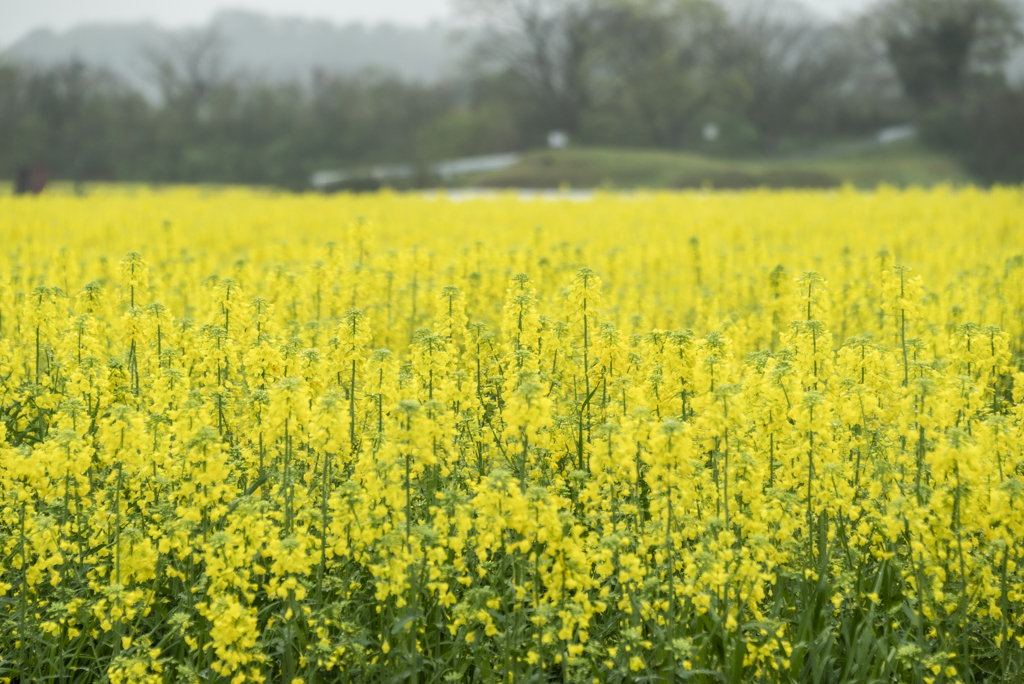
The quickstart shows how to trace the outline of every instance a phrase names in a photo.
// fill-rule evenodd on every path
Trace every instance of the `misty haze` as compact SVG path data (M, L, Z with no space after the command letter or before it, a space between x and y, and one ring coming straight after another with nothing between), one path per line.
M678 187L826 186L1016 180L1022 172L1020 126L1024 61L1017 4L992 0L895 0L847 3L725 0L619 2L615 0L459 0L435 20L403 23L401 14L382 22L278 16L251 10L218 10L208 22L170 28L151 22L89 22L67 28L30 30L0 53L0 171L10 179L16 168L44 168L52 179L251 183L324 189L466 185L535 187L656 186Z

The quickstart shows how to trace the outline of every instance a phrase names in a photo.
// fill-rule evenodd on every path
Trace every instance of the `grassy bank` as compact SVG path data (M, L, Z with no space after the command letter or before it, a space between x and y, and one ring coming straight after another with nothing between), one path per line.
M874 188L883 183L903 187L912 185L931 186L942 183L963 184L971 182L971 177L956 161L915 141L907 141L883 147L838 147L815 154L798 157L746 159L719 157L676 151L580 147L561 150L535 150L524 153L519 163L504 170L462 176L447 183L459 187L523 188L556 188L568 185L575 188L676 189L709 187L718 189L769 188L830 188L849 183L862 188ZM55 180L48 185L46 194L72 194L92 191L104 184L88 183L77 185L69 181ZM343 189L360 191L378 189L383 183L369 179ZM421 179L411 184L404 180L390 183L397 189L429 186L431 181ZM0 195L10 194L12 187L10 182L0 182ZM127 182L127 186L145 187L145 183Z
M493 187L556 187L567 184L573 187L668 188L716 187L726 189L760 187L836 187L848 182L860 187L874 187L880 184L907 185L932 185L948 182L957 184L970 182L969 175L953 160L912 140L884 147L838 149L830 153L783 159L734 159L671 151L595 148L574 148L562 150L539 150L526 153L517 165L500 171L477 174L460 179L459 185Z

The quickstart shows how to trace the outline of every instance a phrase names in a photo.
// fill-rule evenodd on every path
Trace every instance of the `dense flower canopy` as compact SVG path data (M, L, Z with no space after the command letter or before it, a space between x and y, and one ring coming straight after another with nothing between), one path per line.
M137 681L632 681L642 677L704 681L1002 681L1024 670L1024 200L1019 189L597 195L587 202L405 195L297 196L238 190L119 188L82 197L0 198L0 600L0 680Z

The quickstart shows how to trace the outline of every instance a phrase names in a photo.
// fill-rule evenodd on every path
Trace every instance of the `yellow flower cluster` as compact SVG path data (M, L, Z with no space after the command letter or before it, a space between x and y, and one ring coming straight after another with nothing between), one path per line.
M587 202L409 195L295 196L248 190L114 190L83 197L0 198L0 681L225 682L399 681L562 682L681 681L1017 681L1024 666L1024 198L1019 189L597 195Z

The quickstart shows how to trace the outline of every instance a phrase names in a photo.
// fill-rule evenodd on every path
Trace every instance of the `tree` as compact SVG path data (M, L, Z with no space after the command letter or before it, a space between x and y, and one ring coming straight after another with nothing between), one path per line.
M0 173L9 178L16 167L23 164L44 164L55 177L66 179L112 179L121 177L145 155L133 153L137 148L137 136L149 116L149 109L143 98L109 73L73 61L47 69L13 64L0 64Z
M973 74L1002 74L1009 51L1021 38L1019 8L1008 0L888 0L877 9L871 18L907 97L920 107L926 108L961 97Z
M704 123L702 116L709 111L733 108L744 96L743 85L727 59L727 15L716 3L706 0L622 0L604 4L600 11L601 45L598 73L606 91L605 100L626 102L630 107L618 116L635 116L648 133L648 141L661 146L678 147Z
M173 104L195 117L212 94L229 80L226 74L224 54L225 48L223 37L213 28L189 32L168 40L166 45L161 48L151 48L144 51L144 56L149 65L165 105Z
M471 20L476 22L479 33L477 56L493 69L511 69L528 85L537 108L539 129L563 129L571 134L578 132L583 114L592 101L592 75L590 69L594 52L598 45L598 0L458 0L457 4Z
M750 90L743 113L757 130L766 146L774 148L784 136L821 128L827 109L841 99L860 65L849 36L838 26L823 23L800 6L789 3L767 1L747 4L737 11L731 23L736 55Z
M957 152L967 168L983 181L1019 184L1024 180L1024 125L1024 93L1007 89L997 92L989 93L970 105L965 116L966 121L961 130L961 140Z

